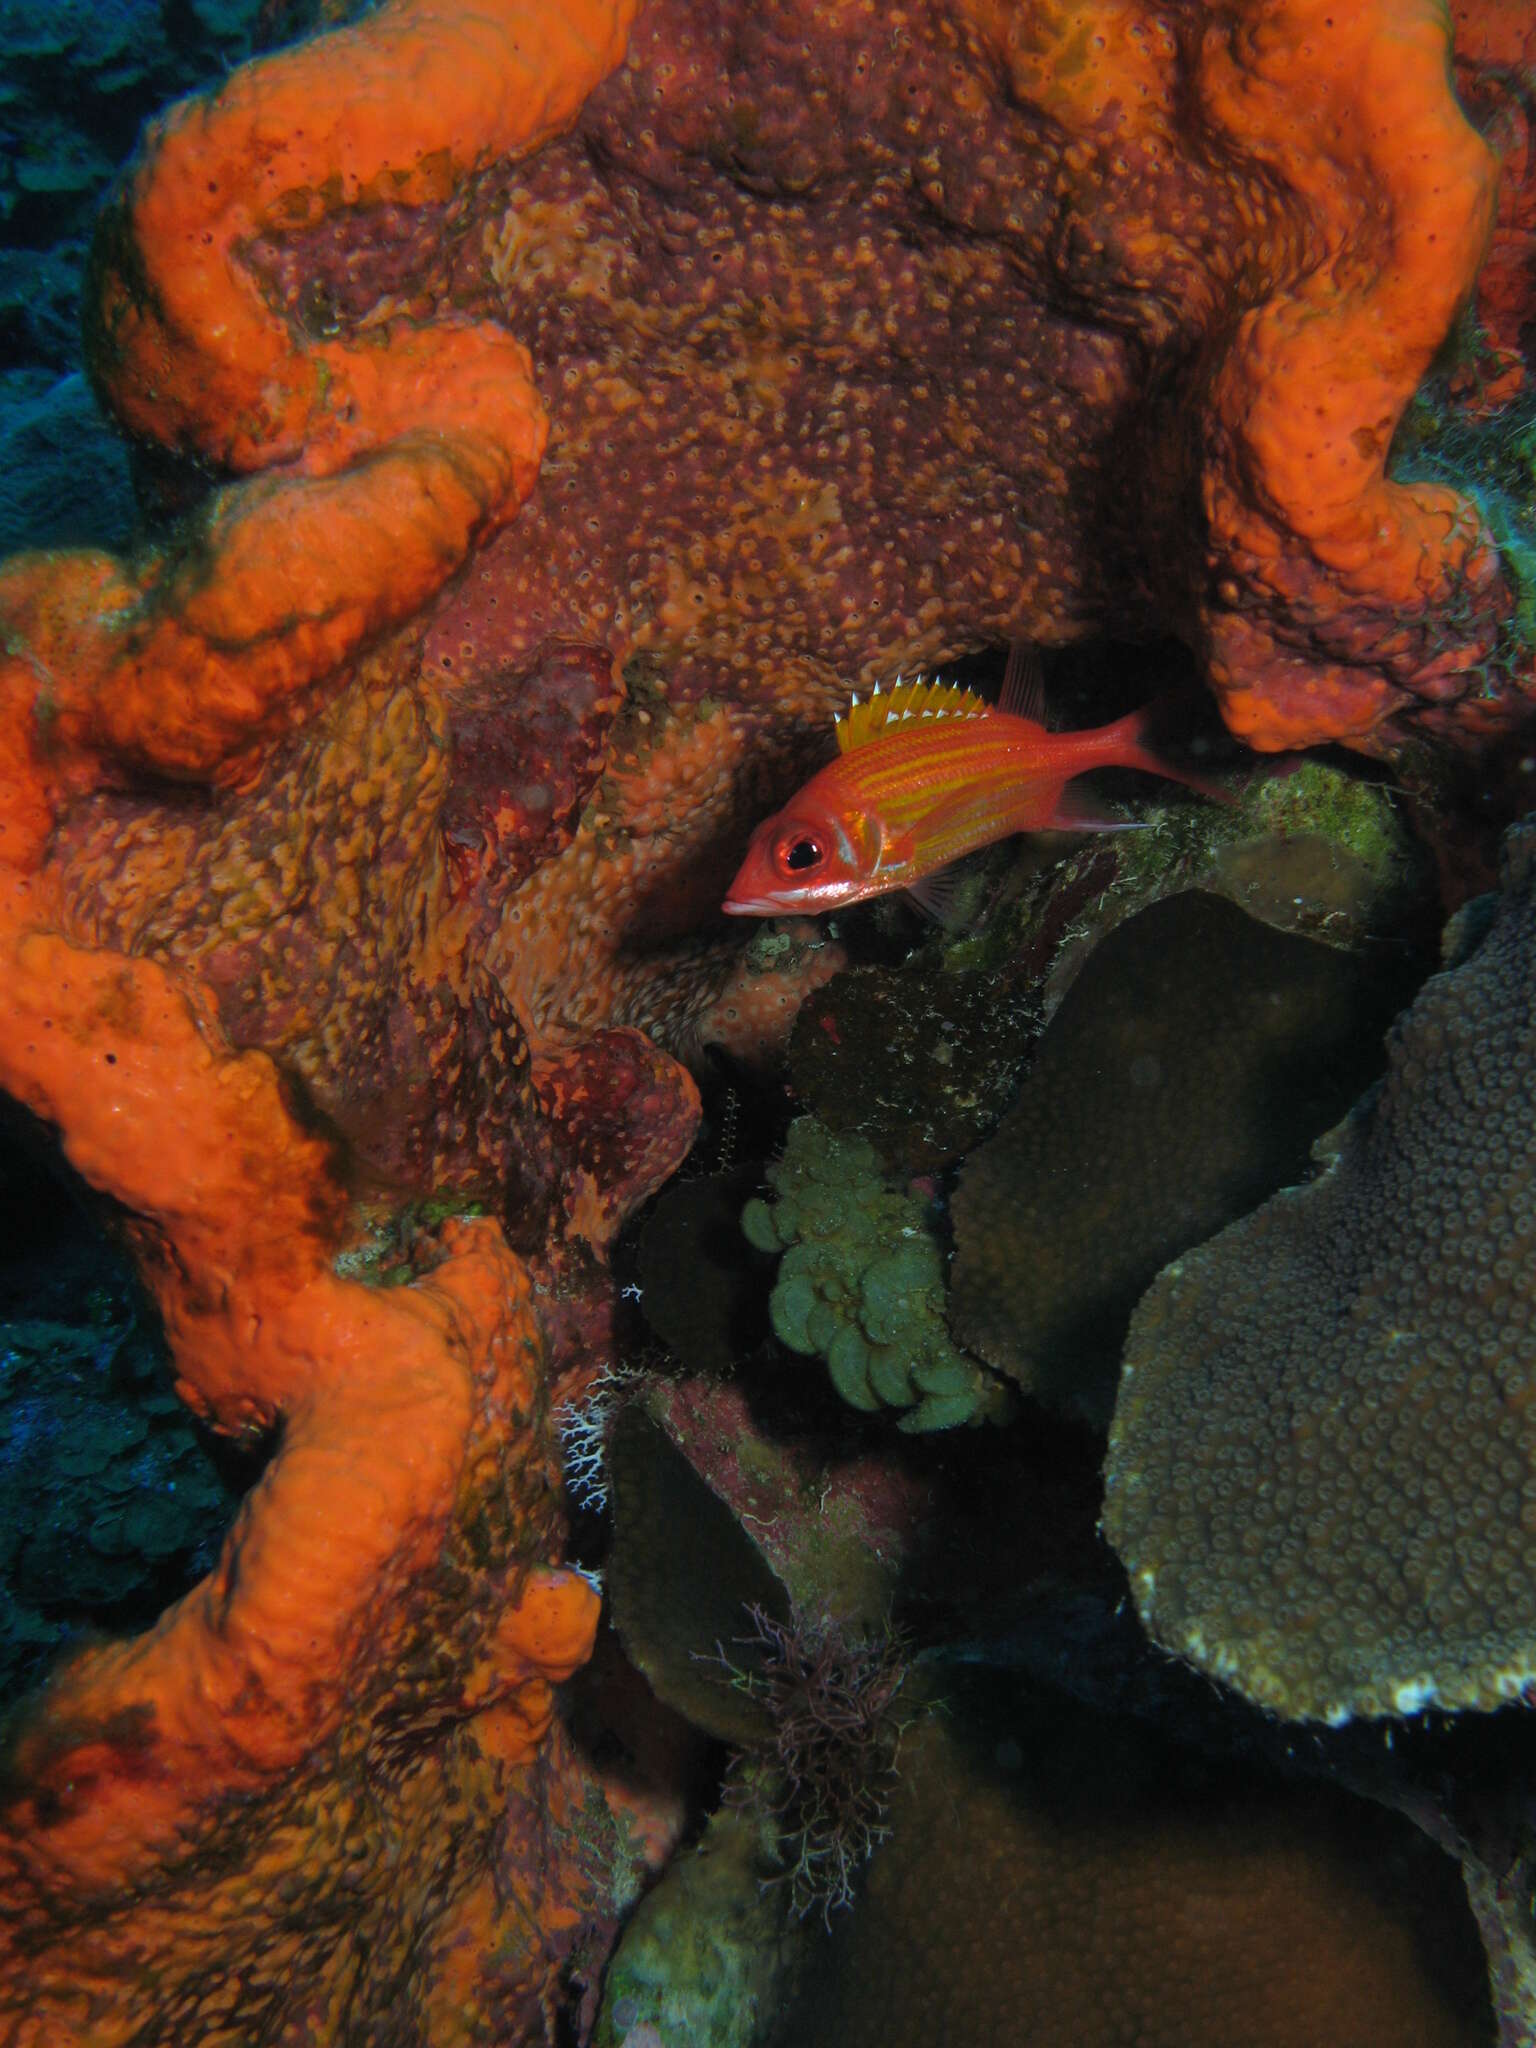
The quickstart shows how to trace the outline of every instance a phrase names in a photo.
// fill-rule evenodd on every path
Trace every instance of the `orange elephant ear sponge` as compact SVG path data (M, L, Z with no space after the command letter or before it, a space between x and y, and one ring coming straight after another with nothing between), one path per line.
M145 936L104 944L110 915L57 857L61 822L110 791L141 808L179 783L182 817L257 782L275 747L352 665L411 616L532 487L546 428L522 349L501 327L448 320L326 350L268 306L239 253L275 217L322 223L335 209L443 197L491 156L531 146L565 123L624 45L624 6L446 8L388 0L354 30L268 59L166 117L133 170L98 273L100 369L136 430L229 468L281 470L214 494L176 546L122 566L99 554L23 556L0 573L0 1088L52 1126L76 1171L118 1209L163 1322L180 1393L219 1430L275 1434L271 1459L238 1511L215 1570L142 1635L72 1654L9 1729L0 1848L0 2037L33 2043L384 2035L448 2043L543 2036L574 1944L612 1911L607 1879L622 1856L585 1772L553 1727L555 1687L588 1657L600 1602L590 1582L558 1563L563 1534L532 1279L489 1219L446 1224L401 1287L362 1286L333 1265L349 1203L332 1147L299 1117L289 1083L267 1052L233 1047L200 964ZM157 875L186 849L165 815L141 851ZM665 1148L654 1134L622 1156L642 1176ZM583 1201L607 1222L622 1194L583 1185ZM338 897L357 848L326 870Z
M1125 1563L1144 1622L1159 1642L1287 1718L1322 1720L1500 1706L1536 1686L1536 1199L1536 832L1526 825L1508 839L1502 894L1463 913L1458 932L1467 956L1433 978L1391 1032L1387 1076L1337 1132L1337 1156L1320 1181L1282 1193L1161 1274L1131 1324L1106 1469L1105 1532Z
M543 1766L552 1783L530 1806L515 1774L540 1756L553 1711L552 1687L588 1655L599 1602L582 1577L553 1567L561 1520L548 1462L541 1349L528 1276L489 1221L446 1226L433 1269L410 1286L378 1291L337 1276L330 1262L342 1200L325 1147L299 1129L265 1055L229 1053L206 1006L157 964L85 951L18 923L32 896L12 879L0 891L0 1085L58 1128L72 1164L122 1208L163 1319L183 1395L224 1430L283 1425L274 1457L238 1512L217 1568L143 1636L82 1651L61 1667L14 1732L0 1875L0 2024L47 2021L56 2039L130 2040L143 2017L120 2000L124 1971L152 1974L163 2011L186 2011L196 2039L220 2040L219 1986L238 1975L251 2028L335 1996L371 1950L366 1999L389 1991L379 1957L444 1940L461 1913L483 1944L515 1936L488 1887L503 1854L571 1915L595 1899L589 1866L538 1830L543 1799L586 1797L563 1750ZM465 1980L466 2009L506 2022L555 1965L536 1953L523 1958L535 1987L503 1995L482 1970ZM441 1890L424 1917L397 1888L413 1867ZM307 1923L334 1917L338 1886L347 1896L344 1933L317 1945ZM412 1773L379 1776L380 1744L416 1758ZM167 1863L194 1875L166 1892ZM89 1954L78 1941L83 1915L95 1930Z

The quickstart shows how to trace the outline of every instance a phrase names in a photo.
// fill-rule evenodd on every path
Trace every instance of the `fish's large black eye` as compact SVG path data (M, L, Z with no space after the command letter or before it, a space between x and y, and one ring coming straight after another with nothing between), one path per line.
M783 843L780 851L781 863L786 870L792 872L803 872L819 865L824 857L822 848L816 840L805 834Z

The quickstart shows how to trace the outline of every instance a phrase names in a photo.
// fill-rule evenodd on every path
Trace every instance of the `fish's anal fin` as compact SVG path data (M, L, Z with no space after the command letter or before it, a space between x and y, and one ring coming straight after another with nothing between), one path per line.
M1129 819L1109 813L1091 795L1064 788L1058 795L1044 830L1111 832L1147 829L1144 821Z
M1017 639L1011 642L1002 681L997 708L1003 712L1043 726L1047 723L1043 667L1038 646L1032 641Z
M891 688L877 691L865 702L854 701L835 726L839 750L846 753L900 727L942 719L984 716L992 709L981 697L961 686L917 679L910 682L900 680Z

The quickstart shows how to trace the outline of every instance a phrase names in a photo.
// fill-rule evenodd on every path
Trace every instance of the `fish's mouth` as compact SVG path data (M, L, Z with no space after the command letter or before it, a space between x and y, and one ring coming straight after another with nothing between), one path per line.
M740 916L764 916L781 914L784 908L781 904L759 897L745 897L731 894L722 901L721 908L725 914Z

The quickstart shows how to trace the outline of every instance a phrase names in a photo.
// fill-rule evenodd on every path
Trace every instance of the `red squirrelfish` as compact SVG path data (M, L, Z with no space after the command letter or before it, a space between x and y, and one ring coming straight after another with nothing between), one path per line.
M840 756L814 776L787 806L758 827L722 908L738 915L814 914L922 883L973 851L1017 832L1114 828L1123 823L1075 797L1065 786L1085 772L1127 766L1181 782L1225 802L1229 793L1165 760L1147 745L1148 708L1096 729L1052 732L1037 717L997 707L959 686L918 681L876 693L835 722ZM1038 708L1038 691L1022 679L1028 663L1014 658L1003 698Z

